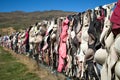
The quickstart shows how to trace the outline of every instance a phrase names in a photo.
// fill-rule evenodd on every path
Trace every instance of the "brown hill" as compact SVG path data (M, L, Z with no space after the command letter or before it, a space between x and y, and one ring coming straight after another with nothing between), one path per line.
M50 10L52 11L48 11L40 12L41 11L31 12L29 13L20 11L10 12L4 12L0 13L0 28L7 27L12 27L17 30L20 29L22 29L29 26L29 25L33 24L42 20L50 20L50 19L62 16L65 16L76 13L74 12L67 12L56 10Z

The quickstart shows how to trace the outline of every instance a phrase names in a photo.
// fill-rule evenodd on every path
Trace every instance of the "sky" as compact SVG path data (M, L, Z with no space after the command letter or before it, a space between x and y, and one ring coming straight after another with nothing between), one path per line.
M77 12L82 12L87 10L88 9L93 9L98 6L107 4L115 2L117 2L117 0L0 0L0 12L6 12L21 11L28 12L41 11L56 10L70 11Z

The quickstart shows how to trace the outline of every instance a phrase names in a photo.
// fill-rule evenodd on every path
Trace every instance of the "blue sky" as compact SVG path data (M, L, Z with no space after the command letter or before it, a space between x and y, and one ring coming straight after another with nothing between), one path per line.
M86 11L88 9L93 9L98 6L111 3L113 2L117 2L117 0L0 0L0 12L5 12L20 11L28 12L39 11L54 10L61 10L66 11L81 12Z

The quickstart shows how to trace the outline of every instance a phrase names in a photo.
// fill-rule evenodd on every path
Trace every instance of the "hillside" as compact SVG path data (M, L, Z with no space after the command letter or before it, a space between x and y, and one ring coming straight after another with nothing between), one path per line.
M56 10L52 10L50 11L46 11L42 12L38 11L34 12L28 12L30 13L26 12L19 11L11 12L4 12L0 13L0 28L12 27L16 30L20 29L24 29L24 28L29 26L30 25L36 23L34 22L38 22L42 20L49 20L53 18L56 18L61 16L65 16L76 13L74 12L67 12Z

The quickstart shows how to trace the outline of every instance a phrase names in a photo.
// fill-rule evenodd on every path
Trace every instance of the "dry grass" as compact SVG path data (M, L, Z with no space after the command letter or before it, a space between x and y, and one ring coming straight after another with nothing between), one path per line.
M4 34L11 34L17 30L13 29L13 27L9 27L7 28L1 28L1 31L0 32Z

